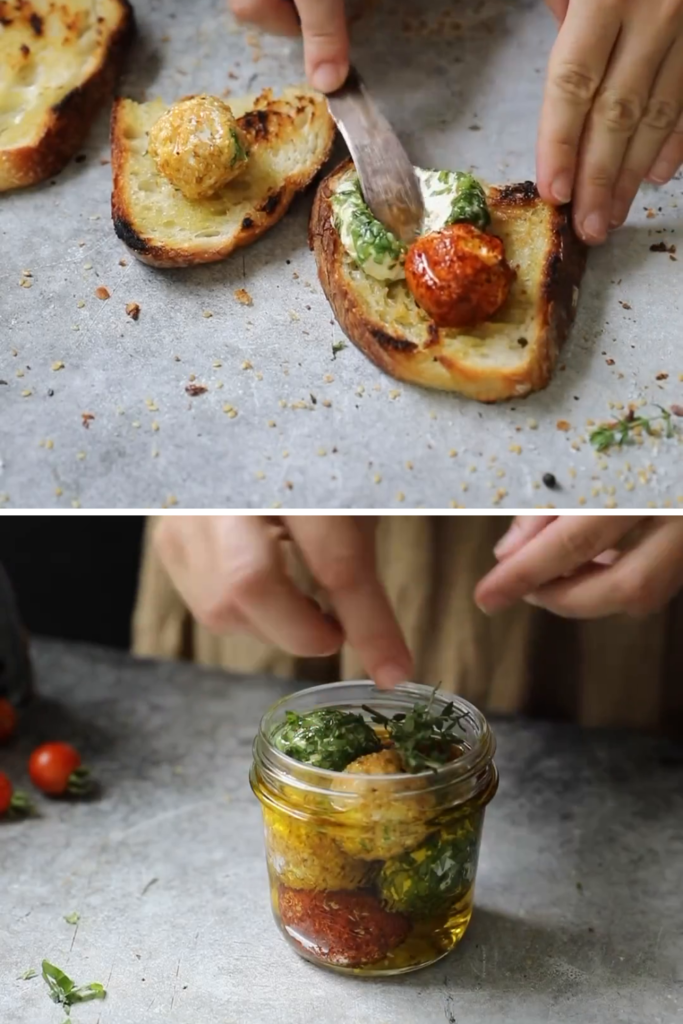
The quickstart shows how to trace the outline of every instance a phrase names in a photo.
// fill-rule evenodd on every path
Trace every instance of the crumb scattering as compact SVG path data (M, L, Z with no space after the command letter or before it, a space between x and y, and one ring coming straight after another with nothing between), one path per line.
M126 314L134 321L136 321L139 319L141 308L139 303L135 302L130 302L126 304L125 309Z
M110 298L111 294L108 288L103 285L99 285L95 290L95 295L98 299L102 300L106 300Z
M234 292L234 296L237 301L241 304L247 306L253 306L253 298L247 290L243 288L239 288Z

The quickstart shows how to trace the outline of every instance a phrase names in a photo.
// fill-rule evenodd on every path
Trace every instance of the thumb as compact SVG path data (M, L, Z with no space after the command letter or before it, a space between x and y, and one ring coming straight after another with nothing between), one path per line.
M323 92L330 92L340 87L346 79L349 65L349 42L344 7L344 0L296 0L303 36L306 72L309 80L313 86Z

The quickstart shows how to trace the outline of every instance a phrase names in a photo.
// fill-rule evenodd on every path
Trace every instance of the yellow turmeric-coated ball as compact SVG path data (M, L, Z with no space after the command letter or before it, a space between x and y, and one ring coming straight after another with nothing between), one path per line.
M230 107L217 97L206 95L197 95L182 100L172 105L156 122L150 130L148 150L160 172L189 199L207 198L214 195L246 167L248 154L245 142Z
M338 817L339 824L335 831L335 840L346 853L353 857L368 861L389 859L414 848L423 842L429 830L429 818L434 809L433 794L420 792L425 786L424 779L404 773L401 757L396 750L390 748L355 759L333 783L332 790L340 796L331 800L340 813ZM395 783L374 781L372 776L401 774Z
M368 864L354 860L341 849L328 834L314 824L297 818L285 812L264 808L265 836L268 863L280 881L290 888L312 890L352 890L360 887L368 881L369 871Z

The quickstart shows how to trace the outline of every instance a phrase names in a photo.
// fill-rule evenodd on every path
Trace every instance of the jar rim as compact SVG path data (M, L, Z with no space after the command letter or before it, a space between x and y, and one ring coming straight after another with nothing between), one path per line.
M353 680L318 685L297 691L277 700L262 717L254 744L254 761L280 783L297 785L306 790L328 790L330 782L341 774L337 771L304 764L281 751L271 742L272 729L284 711L297 709L291 706L299 703L301 711L328 708L346 709L361 713L361 704L371 702L376 705L394 705L394 711L431 701L434 706L443 708L452 703L471 722L471 731L462 735L468 747L460 757L437 768L428 768L420 772L367 775L375 786L394 785L399 779L431 779L431 789L466 780L481 773L492 761L496 746L495 738L485 716L477 707L458 695L444 693L429 686L410 682L401 683L391 690L380 689L370 680ZM348 695L345 701L339 698L344 691ZM318 702L314 698L326 698Z

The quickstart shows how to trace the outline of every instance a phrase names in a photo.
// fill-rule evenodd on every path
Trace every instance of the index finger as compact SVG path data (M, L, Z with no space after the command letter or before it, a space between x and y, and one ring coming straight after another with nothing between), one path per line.
M590 0L577 0L569 5L550 58L544 99L540 121L537 160L538 187L543 198L553 203L568 203L572 196L579 147L586 120L601 83L620 29L620 20L614 4L600 4Z
M644 519L638 516L563 516L550 524L520 550L503 561L480 582L475 591L475 601L488 615L503 610L551 581L572 573L608 549L616 547L621 538Z
M389 688L411 678L413 667L411 657L400 628L376 571L373 540L357 520L349 516L286 516L288 528L312 573L328 594L338 620L350 645L356 650L367 672L381 688Z
M306 72L313 87L325 93L331 92L341 87L347 77L349 66L349 44L344 5L344 0L295 0L300 18L303 37Z

